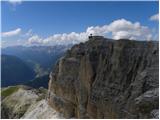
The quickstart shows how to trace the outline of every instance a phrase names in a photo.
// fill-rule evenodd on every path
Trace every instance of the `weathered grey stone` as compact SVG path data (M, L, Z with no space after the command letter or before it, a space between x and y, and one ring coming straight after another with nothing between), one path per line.
M159 119L159 110L157 109L155 109L151 111L151 118L155 119Z
M85 43L73 46L66 54L62 59L60 59L50 76L49 91L50 94L55 94L55 96L65 100L66 102L71 104L71 114L78 118L151 118L150 112L154 109L158 109L158 98L157 89L158 91L159 62L158 58L159 54L158 42L137 41L123 40L119 40L117 41L106 39L102 37L91 39ZM54 104L55 100L51 97L49 97L49 103ZM59 104L53 106L56 108L60 105ZM143 104L150 107L144 108ZM66 110L63 104L61 107ZM148 98L148 94L150 97ZM144 113L142 109L144 109Z
M158 109L159 105L159 89L157 88L155 89L149 90L135 99L135 104L137 107L137 111L138 111L140 116L143 118L145 113L146 117L148 115L150 115L149 113L154 109ZM150 116L147 117L148 118Z

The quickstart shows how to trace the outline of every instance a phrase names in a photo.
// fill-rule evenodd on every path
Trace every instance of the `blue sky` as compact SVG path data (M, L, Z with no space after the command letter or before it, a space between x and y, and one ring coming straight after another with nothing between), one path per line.
M42 2L25 1L18 3L13 3L5 1L6 2L2 2L2 33L13 31L19 28L20 30L21 36L2 37L2 41L5 41L5 46L10 45L16 45L17 39L21 44L27 41L31 37L36 35L39 37L34 37L41 41L46 38L54 35L55 34L61 34L65 33L68 34L72 32L78 33L85 32L88 27L93 26L102 26L111 24L113 21L123 19L132 23L139 22L141 26L146 26L152 31L158 31L158 22L155 20L150 20L151 16L158 14L158 1L153 1L143 2L145 1L137 2L81 2L52 2L54 1ZM25 34L30 31L33 34L24 38L22 34ZM57 40L54 42L57 43ZM113 32L109 34L113 34ZM152 33L155 34L157 33Z

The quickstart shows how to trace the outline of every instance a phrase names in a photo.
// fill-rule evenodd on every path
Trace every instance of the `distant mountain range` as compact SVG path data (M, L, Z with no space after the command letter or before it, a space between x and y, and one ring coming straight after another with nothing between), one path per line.
M38 77L32 80L28 81L25 83L23 84L34 88L38 88L42 87L47 89L48 87L49 78L49 74L43 76L39 77Z
M17 56L18 57L24 61L36 72L37 76L42 76L48 74L50 70L53 66L57 59L61 57L66 50L71 47L71 45L65 46L60 45L58 46L34 46L30 47L20 46L16 46L4 48L2 50L2 54L11 55Z
M7 55L2 55L1 58L1 65L2 63L1 70L1 85L2 87L12 85L20 84L34 78L35 76L35 72L22 60L15 56Z
M35 80L41 80L41 77L46 79L46 77L50 72L50 71L54 66L54 65L57 61L64 53L65 51L71 47L71 45L65 46L60 45L58 46L34 46L30 47L20 46L16 46L4 48L2 50L2 86L15 85L21 83L21 84L30 81L28 84L31 84L33 87L33 83L34 85L36 81ZM41 85L43 86L40 81L38 81L37 85ZM46 83L44 86L45 87L46 87ZM31 80L33 81L31 82L30 80Z

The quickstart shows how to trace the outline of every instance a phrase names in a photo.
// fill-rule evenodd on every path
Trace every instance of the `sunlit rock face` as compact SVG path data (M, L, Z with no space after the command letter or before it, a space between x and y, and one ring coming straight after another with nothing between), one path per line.
M4 88L2 88L1 93L2 97L1 106L1 118L4 119L60 119L64 118L62 115L50 106L49 107L48 103L45 98L47 90L47 89L41 87L41 88L34 89L30 87L21 85L17 85L19 86L12 86ZM11 92L13 93L8 93Z
M134 41L126 40L122 39L117 41L108 39L98 36L93 36L89 38L90 40L85 43L81 43L72 47L65 55L65 56L60 59L55 68L50 75L49 87L48 94L48 101L51 106L60 112L64 114L65 118L73 118L71 117L80 118L150 118L157 117L157 112L159 104L158 99L158 95L159 61L158 57L159 55L158 42Z

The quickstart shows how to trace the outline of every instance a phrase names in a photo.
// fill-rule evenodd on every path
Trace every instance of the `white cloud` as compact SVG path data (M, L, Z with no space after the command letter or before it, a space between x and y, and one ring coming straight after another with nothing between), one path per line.
M65 34L56 34L52 36L45 38L42 42L42 43L48 45L46 44L51 44L54 45L52 44L56 45L59 44L57 45L70 44L74 44L82 42L87 40L87 34L85 33L78 33L72 32L68 34L64 33Z
M150 17L150 20L153 21L159 21L159 13L156 14Z
M30 44L36 45L37 44L41 44L42 42L42 37L41 39L38 35L34 35L28 39L27 43Z
M16 6L14 5L18 5L22 3L22 0L9 0L8 2L13 5Z
M112 33L112 37L115 39L119 39L124 38L129 39L144 40L150 40L152 36L151 32L148 27L144 26L143 26L138 22L133 23L124 19L121 19L113 21L111 24L109 24L107 28L108 28L108 31Z
M101 26L92 27L88 27L86 31L88 33L92 33L94 35L102 35L107 36L109 33L112 34L112 38L115 39L119 39L124 38L128 39L143 40L150 40L152 36L152 35L148 27L144 26L143 26L138 22L133 23L130 21L128 21L124 19L119 19L117 20L116 20L107 25Z
M17 29L7 32L2 32L1 35L3 37L10 37L18 35L21 33L21 28L17 28Z
M96 35L104 35L104 34L109 32L108 27L108 25L103 25L105 26L97 26L93 27L95 26L88 27L86 31L87 35L91 34Z
M77 33L75 32L59 34L55 34L44 39L43 39L37 35L34 35L28 39L28 42L31 46L34 42L34 44L49 45L61 45L72 44L76 44L81 42L85 42L90 34L97 35L102 35L106 37L111 37L114 39L121 39L121 38L139 40L151 40L152 36L152 32L150 30L147 26L143 26L138 22L133 23L133 22L123 19L119 19L114 21L109 24L108 24L101 26L92 26L87 28L85 32Z
M27 32L26 34L25 32L25 36L32 36L33 35L32 30L33 29L29 29Z

